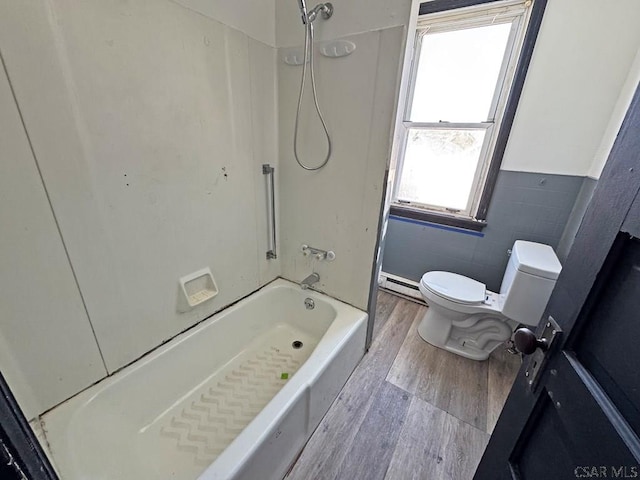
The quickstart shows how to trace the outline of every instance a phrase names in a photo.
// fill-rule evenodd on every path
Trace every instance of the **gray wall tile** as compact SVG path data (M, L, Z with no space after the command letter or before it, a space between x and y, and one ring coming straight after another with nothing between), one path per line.
M571 213L562 234L558 245L557 252L561 262L565 260L572 245L582 220L597 184L597 180L589 177L585 177Z
M383 271L418 281L425 272L433 270L444 270L468 276L486 284L488 289L495 291L499 289L508 259L507 252L517 239L541 242L557 248L561 239L567 232L569 220L580 213L573 207L580 194L586 195L583 177L507 171L501 171L497 181L482 238L463 231L452 231L428 225L412 223L397 219L390 218L384 252Z

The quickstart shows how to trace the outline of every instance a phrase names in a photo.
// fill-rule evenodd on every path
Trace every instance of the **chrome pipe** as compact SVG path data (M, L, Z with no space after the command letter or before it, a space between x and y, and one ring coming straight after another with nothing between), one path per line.
M301 14L301 17L303 25L307 25L308 15L306 5L306 1L304 0L298 0L299 9Z

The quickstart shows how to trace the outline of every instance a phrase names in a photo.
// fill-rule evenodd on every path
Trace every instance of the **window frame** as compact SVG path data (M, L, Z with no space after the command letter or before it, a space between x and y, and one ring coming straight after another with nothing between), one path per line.
M546 0L525 1L521 0L432 0L419 4L419 15L411 25L407 41L405 64L396 120L393 151L395 165L390 206L390 213L394 215L480 231L486 226L486 215L519 100L546 4ZM429 32L450 31L491 24L490 18L496 19L502 11L501 23L511 23L512 27L506 47L487 122L469 123L439 123L410 122L410 114L422 38ZM399 188L407 140L411 128L426 128L469 129L485 129L486 133L474 179L474 184L465 210L458 210L412 202L408 203L398 201L397 195ZM429 23L433 26L425 27Z

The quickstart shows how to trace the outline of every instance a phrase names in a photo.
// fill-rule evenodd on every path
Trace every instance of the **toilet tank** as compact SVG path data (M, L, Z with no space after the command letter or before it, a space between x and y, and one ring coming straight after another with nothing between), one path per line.
M504 275L500 291L503 301L502 313L509 318L525 325L534 326L538 325L562 267L554 251L550 246L533 242L518 240L514 243L511 256Z

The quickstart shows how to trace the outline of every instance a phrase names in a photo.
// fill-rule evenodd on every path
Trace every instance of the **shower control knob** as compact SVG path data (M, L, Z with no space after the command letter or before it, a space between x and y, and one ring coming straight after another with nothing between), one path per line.
M517 350L526 355L532 354L538 348L545 351L549 348L546 340L537 338L534 332L533 332L528 328L523 327L516 330L514 334L514 342Z

